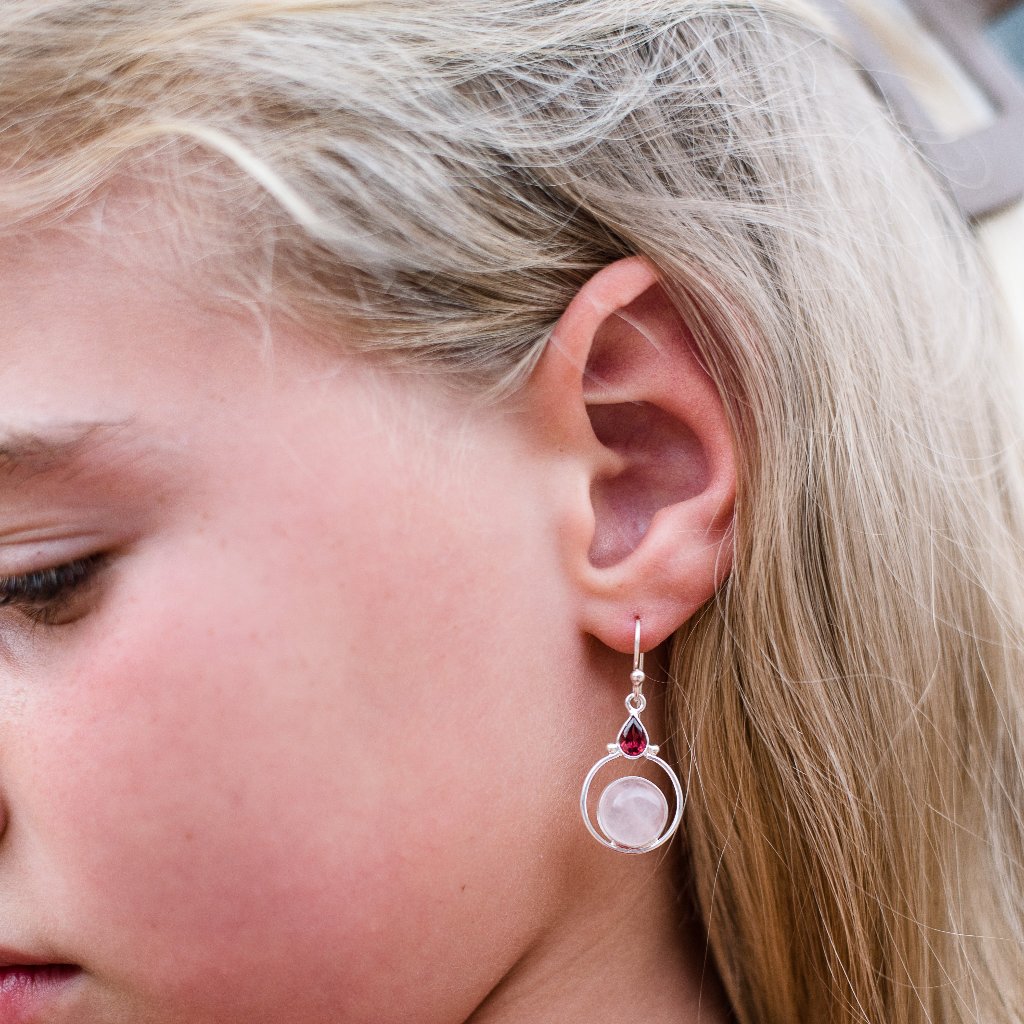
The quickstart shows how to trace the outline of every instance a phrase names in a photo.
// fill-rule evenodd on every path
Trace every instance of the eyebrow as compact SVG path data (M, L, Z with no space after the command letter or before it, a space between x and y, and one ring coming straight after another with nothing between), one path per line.
M12 475L17 472L48 473L72 466L105 447L130 439L135 420L127 419L118 421L75 421L46 424L40 427L14 427L0 424L0 475Z

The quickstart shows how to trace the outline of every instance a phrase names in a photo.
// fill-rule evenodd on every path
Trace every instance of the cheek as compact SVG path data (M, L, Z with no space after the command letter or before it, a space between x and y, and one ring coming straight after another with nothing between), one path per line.
M39 769L46 777L39 829L64 890L54 902L74 911L74 935L112 984L168 1006L188 1002L257 1018L282 1000L307 1014L343 1010L355 1019L391 1020L378 1003L381 976L387 976L394 1019L430 1020L423 1002L441 984L456 988L464 971L465 998L479 998L521 926L509 909L544 896L530 868L555 838L550 821L571 822L575 792L553 780L552 737L560 729L539 677L516 649L525 623L507 595L528 587L473 551L493 551L501 524L463 518L458 534L441 504L415 515L383 513L377 501L346 509L359 530L336 531L309 506L308 491L286 522L251 520L247 532L183 542L139 567L121 618L81 660L62 695L75 713L48 716ZM446 962L423 952L441 942ZM522 551L509 565L534 564ZM499 913L507 927L493 935ZM314 553L304 540L322 538Z

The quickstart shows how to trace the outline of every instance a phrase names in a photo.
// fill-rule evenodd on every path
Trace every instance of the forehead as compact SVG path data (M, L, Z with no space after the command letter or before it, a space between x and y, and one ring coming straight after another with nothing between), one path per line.
M250 281L258 272L261 230L254 220L262 216L262 207L252 186L248 190L219 164L176 153L163 164L154 156L142 156L129 168L117 172L90 196L70 199L51 213L8 229L0 220L0 265L23 262L42 250L50 260L56 253L67 252L70 261L78 254L99 262L96 269L121 268L127 281L163 282L194 305L209 308L252 303Z
M274 400L296 361L296 342L261 319L259 312L228 300L212 286L206 296L196 296L199 276L182 270L173 224L139 217L126 221L124 230L115 230L108 211L97 208L72 225L9 237L0 248L0 430L0 456L10 465L69 458L91 445L113 450L126 435L126 423L144 439L148 433L176 446L178 436L194 435L214 419L256 415L254 410ZM300 362L303 373L338 361L304 343Z
M394 392L413 414L420 385L398 388L390 371L364 352L366 342L353 323L308 324L243 290L233 290L219 264L234 257L215 246L193 248L194 228L181 229L172 203L149 205L144 193L114 197L58 227L7 235L0 243L0 429L23 455L45 438L39 457L47 457L84 430L87 444L102 439L108 453L120 450L130 433L138 450L180 450L186 439L217 437L232 448L251 447L261 437L272 444L278 413L292 406L309 431L321 433L341 390L362 419L393 415L392 403L380 401Z
M172 338L184 332L171 330L173 323L213 318L190 298L189 290L180 284L161 232L155 230L130 238L124 234L78 223L64 227L6 237L0 250L0 383L33 369L43 373L50 387L58 388L91 360L118 376L117 360L136 360L147 347L147 338L159 337L166 352Z

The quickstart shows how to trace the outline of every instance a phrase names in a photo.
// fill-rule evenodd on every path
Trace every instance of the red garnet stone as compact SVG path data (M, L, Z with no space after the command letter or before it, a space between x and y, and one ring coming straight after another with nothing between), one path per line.
M631 716L621 730L618 740L618 744L623 753L630 757L636 757L642 754L648 745L648 738L644 728L636 716Z

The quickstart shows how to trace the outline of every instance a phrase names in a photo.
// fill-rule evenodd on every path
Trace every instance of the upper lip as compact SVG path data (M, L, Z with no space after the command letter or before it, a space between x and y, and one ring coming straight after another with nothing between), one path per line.
M62 962L44 954L40 955L29 953L9 947L0 946L0 968L16 966L42 966L56 964Z

